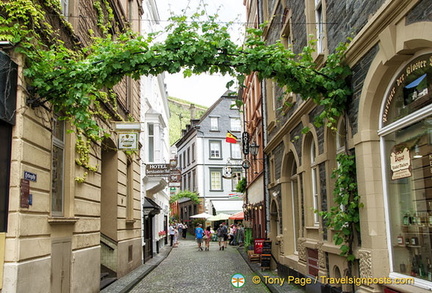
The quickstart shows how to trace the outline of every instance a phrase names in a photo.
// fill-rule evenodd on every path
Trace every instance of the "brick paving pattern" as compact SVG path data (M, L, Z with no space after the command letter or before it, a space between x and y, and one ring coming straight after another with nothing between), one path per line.
M252 277L256 275L245 261L237 249L237 247L230 246L223 251L219 250L217 242L211 242L209 251L198 251L196 242L193 240L181 240L179 246L173 249L166 259L162 262L136 285L129 292L137 293L148 292L204 292L208 293L235 292L270 292L264 284L253 284ZM241 288L235 288L231 283L231 277L236 274L241 274L245 277L244 284Z

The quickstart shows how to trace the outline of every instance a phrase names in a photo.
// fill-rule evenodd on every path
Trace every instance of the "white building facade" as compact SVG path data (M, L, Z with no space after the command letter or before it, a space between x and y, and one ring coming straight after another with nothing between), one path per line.
M169 141L169 130L168 126L169 112L164 73L157 76L146 76L141 78L141 118L142 124L141 143L143 146L141 149L141 156L144 163L141 172L142 176L143 234L143 247L144 253L143 257L145 261L152 257L159 252L159 248L166 243L166 233L169 215L169 205L168 178L162 176L154 177L146 174L146 169L148 165L155 164L168 164L170 156ZM155 27L159 22L159 14L155 0L148 0L144 5L144 12L142 24L142 32L146 34L155 31Z

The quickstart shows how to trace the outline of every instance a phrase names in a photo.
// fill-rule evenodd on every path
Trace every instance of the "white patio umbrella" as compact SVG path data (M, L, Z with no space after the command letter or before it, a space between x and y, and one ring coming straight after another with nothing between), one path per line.
M231 215L223 213L219 213L221 214L218 214L214 216L207 218L208 221L213 221L228 220Z
M192 216L189 217L191 218L201 218L206 219L213 216L214 215L209 214L204 212L204 213L197 214Z

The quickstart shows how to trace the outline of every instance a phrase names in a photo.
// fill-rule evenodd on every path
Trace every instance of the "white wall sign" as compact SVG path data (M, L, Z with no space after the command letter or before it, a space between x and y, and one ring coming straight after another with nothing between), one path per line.
M119 133L118 149L121 150L138 150L138 133L128 132L130 133Z
M409 151L406 147L401 151L394 151L391 153L390 160L392 175L392 180L394 180L409 177L411 176L411 164Z

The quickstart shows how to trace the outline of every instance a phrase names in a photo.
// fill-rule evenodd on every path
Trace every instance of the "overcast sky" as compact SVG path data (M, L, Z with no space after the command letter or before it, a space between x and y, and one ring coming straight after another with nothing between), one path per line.
M210 15L218 14L221 21L231 22L235 22L232 29L232 39L240 44L243 40L242 33L244 31L245 13L245 8L243 4L243 0L156 0L161 20L161 26L168 25L167 21L170 16L170 11L177 15L183 15L182 10L186 9L186 15L190 15L196 11L200 4L206 4L205 11ZM170 75L166 74L166 80L168 95L174 97L190 101L197 104L205 106L211 106L226 90L226 83L233 79L232 77L219 75L202 75L185 78L181 74Z

